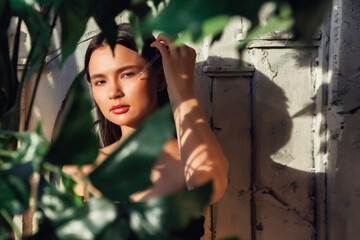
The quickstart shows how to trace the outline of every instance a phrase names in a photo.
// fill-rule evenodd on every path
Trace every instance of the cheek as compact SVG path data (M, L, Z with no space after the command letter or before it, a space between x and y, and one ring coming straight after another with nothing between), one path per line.
M135 84L132 84L134 85L128 87L128 92L129 96L136 96L139 100L143 99L148 101L152 101L157 98L156 97L157 91L156 93L156 88L152 82L147 80L141 80Z
M96 104L97 104L101 111L103 111L106 104L105 97L107 95L98 89L94 90L93 88L92 91L93 98Z

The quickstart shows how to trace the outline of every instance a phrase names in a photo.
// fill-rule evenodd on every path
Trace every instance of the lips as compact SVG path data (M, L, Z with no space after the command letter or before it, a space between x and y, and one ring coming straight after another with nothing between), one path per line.
M129 110L130 106L128 105L115 105L111 107L110 111L114 114L121 114L125 113Z

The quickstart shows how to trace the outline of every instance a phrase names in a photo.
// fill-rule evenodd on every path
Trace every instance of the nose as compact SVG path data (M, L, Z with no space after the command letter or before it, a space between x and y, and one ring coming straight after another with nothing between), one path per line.
M112 82L111 80L108 86L108 95L109 99L115 99L120 98L124 96L124 92L123 92L121 87L117 81L113 80Z

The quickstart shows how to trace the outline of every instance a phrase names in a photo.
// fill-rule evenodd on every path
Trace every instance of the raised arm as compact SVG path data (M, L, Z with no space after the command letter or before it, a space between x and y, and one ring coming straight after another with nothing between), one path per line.
M167 83L169 96L174 116L181 158L184 168L184 172L187 185L189 189L203 184L211 180L213 181L213 194L211 200L212 204L216 202L221 198L225 191L227 186L227 180L228 164L219 144L216 139L206 121L205 117L198 100L194 92L194 74L196 54L195 50L185 45L174 48L169 40L163 36L159 36L156 41L152 43L152 46L158 48L162 56L164 72Z

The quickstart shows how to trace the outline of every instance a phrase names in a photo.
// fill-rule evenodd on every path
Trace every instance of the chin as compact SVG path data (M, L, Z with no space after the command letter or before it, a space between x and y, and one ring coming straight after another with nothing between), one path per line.
M138 118L125 118L125 117L121 119L115 119L109 120L113 123L119 126L124 126L135 127L139 124L145 119L146 119L146 117Z

